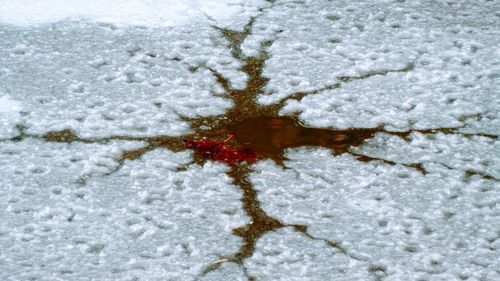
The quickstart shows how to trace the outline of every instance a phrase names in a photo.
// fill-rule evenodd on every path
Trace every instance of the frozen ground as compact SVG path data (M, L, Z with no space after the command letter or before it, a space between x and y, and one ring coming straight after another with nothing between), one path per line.
M500 3L496 1L241 1L97 1L88 6L84 0L0 1L0 280L321 280L500 280L499 248L500 244L500 91ZM227 174L229 167L218 163L192 164L192 151L151 150L138 159L121 161L120 154L146 145L126 138L163 135L175 137L193 132L188 119L222 114L234 105L213 73L226 77L233 88L245 88L248 77L240 68L244 62L232 53L229 42L221 35L221 27L241 31L246 26L252 27L241 47L244 56L259 56L265 47L268 54L262 75L270 79L257 99L261 105L279 104L283 115L297 115L307 125L326 128L350 128L383 127L388 131L421 130L404 137L382 132L347 153L336 156L324 148L299 148L287 151L284 167L264 158L255 164L249 177L264 212L286 224L307 226L307 232L284 226L257 239L254 252L240 264L228 262L227 256L237 252L244 241L232 231L250 222L241 201L243 193ZM51 143L42 137L45 133L68 129L87 141ZM377 160L364 162L357 159L362 155Z

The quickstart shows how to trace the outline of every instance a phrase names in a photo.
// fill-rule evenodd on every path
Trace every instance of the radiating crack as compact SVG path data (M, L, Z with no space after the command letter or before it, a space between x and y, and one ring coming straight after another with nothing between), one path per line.
M136 149L125 151L117 158L118 166L108 174L114 173L122 167L126 160L133 161L150 151L161 147L176 152L186 149L183 139L196 138L223 139L230 134L235 134L234 144L242 147L249 146L263 158L273 159L276 163L283 166L285 158L284 151L289 148L307 146L329 147L335 155L350 153L360 161L379 161L391 165L399 164L417 170L423 174L427 173L422 163L399 163L385 159L373 157L353 152L351 148L361 145L377 133L384 133L397 136L407 140L411 133L432 134L439 132L446 134L460 134L466 136L474 136L478 135L496 139L496 135L476 134L463 134L457 131L461 128L443 128L428 130L413 130L405 132L390 132L381 127L341 130L309 128L300 123L297 118L278 116L278 112L286 102L292 99L300 101L305 96L327 90L336 89L349 82L392 73L413 71L414 63L409 63L401 69L373 71L360 76L339 77L339 82L313 91L296 93L276 104L265 106L257 104L256 97L264 92L263 88L270 79L262 75L263 68L270 56L267 50L277 39L262 42L258 57L245 56L240 47L251 33L256 17L252 17L241 32L214 26L227 41L232 57L242 63L241 71L249 76L245 89L236 89L232 87L230 80L215 69L202 65L189 68L193 72L202 69L208 70L234 104L224 115L190 118L182 116L182 120L189 122L194 133L178 137L166 136L147 136L143 137L125 136L113 136L98 138L81 138L69 129L50 132L43 135L27 134L25 126L19 125L19 135L8 140L17 142L27 138L36 138L51 142L69 143L73 142L92 143L108 143L112 141L138 141L145 142L144 146ZM247 163L231 164L227 173L243 194L241 200L244 211L250 219L249 223L233 230L234 235L241 237L243 243L237 252L228 254L213 262L204 269L203 275L215 270L225 263L229 262L237 264L241 267L245 276L250 280L255 280L247 271L243 261L254 254L257 241L266 233L285 227L289 227L310 239L320 241L353 259L367 261L346 250L340 242L315 237L309 233L306 225L287 224L267 214L261 207L256 190L248 178L252 170ZM179 172L194 163L203 164L207 159L195 154L193 162L177 167ZM478 171L466 170L465 177L477 175L487 179L495 179L491 176ZM374 272L380 269L373 267Z
M232 53L245 63L241 69L249 78L246 89L232 89L229 80L215 70L207 68L236 105L223 115L213 117L183 118L191 123L194 130L194 134L179 137L161 136L144 137L122 136L114 136L99 138L80 138L71 130L49 132L43 135L28 135L24 127L16 140L31 137L40 138L50 142L60 142L107 143L118 140L139 141L148 143L140 148L123 152L118 159L118 165L110 174L120 169L126 160L136 160L145 153L158 148L166 148L172 151L180 151L185 149L183 139L188 138L209 138L222 139L230 133L235 133L235 142L242 146L250 145L261 157L272 159L283 166L284 149L303 146L317 146L330 148L334 154L351 153L360 161L380 161L392 165L400 164L417 170L425 174L426 172L421 163L410 164L398 163L389 160L353 153L350 148L361 145L366 140L381 132L407 139L411 133L434 134L438 132L449 134L457 134L457 128L443 128L431 130L416 130L404 132L391 132L380 128L337 130L304 127L296 118L277 116L277 106L258 106L254 99L262 90L268 79L262 76L262 70L265 62L269 57L265 49L261 50L259 58L243 57L237 48L244 38L234 40L233 48L237 49ZM285 227L290 227L311 239L323 241L329 246L354 259L360 259L347 252L339 242L313 237L307 230L307 226L286 224L268 215L260 206L257 196L257 192L247 178L252 170L245 164L231 165L228 175L233 178L233 183L243 191L242 202L243 208L250 219L250 223L234 230L234 234L242 238L243 242L238 252L225 256L209 265L204 269L204 274L216 269L225 262L237 263L245 271L243 261L254 253L256 241L265 233ZM195 154L194 163L202 164L206 159ZM227 36L236 36L231 32L226 32ZM210 130L202 129L202 126L209 126ZM267 42L264 46L270 46L273 42ZM179 170L185 169L188 165L183 165ZM241 33L246 36L251 33ZM253 278L248 276L249 281ZM83 182L87 179L81 178Z
M500 179L496 178L493 176L483 172L475 170L473 170L469 169L464 172L466 180L467 179L471 177L476 175L482 178L483 179L487 180L491 180L500 181Z
M291 100L295 100L300 102L305 96L307 96L320 93L327 90L331 90L340 88L344 84L357 80L362 80L370 78L374 76L384 76L390 73L404 73L412 71L415 67L414 61L408 63L402 68L398 69L386 70L382 70L370 71L365 74L357 76L341 76L336 78L341 81L332 84L321 87L321 88L309 91L303 91L294 93L287 97L286 97L279 101L280 108L282 107Z
M253 25L257 17L251 17L248 23L244 27L242 31L237 31L225 28L221 28L217 26L211 26L221 32L222 36L229 42L229 47L231 51L232 57L239 60L243 60L246 58L242 54L241 45L245 40L251 33Z
M233 233L243 239L243 244L237 252L231 255L225 256L213 262L205 268L203 275L218 268L223 264L228 262L237 263L245 272L245 267L243 263L245 259L253 255L257 240L266 233L285 227L289 227L296 231L301 233L310 239L324 242L330 247L337 249L339 252L357 260L361 260L360 258L348 253L346 249L342 247L339 242L315 237L308 232L306 225L286 224L268 215L260 206L257 196L257 192L253 187L247 176L253 171L246 165L234 165L228 173L233 179L233 183L243 191L243 208L251 220L248 224L233 230Z
M467 169L464 171L464 180L467 181L472 177L475 176L479 176L481 179L486 180L500 181L500 179L493 176L484 172L479 171L471 169ZM451 166L440 162L435 162L437 163L449 170L455 170L457 169Z
M243 244L240 249L230 260L231 261L242 264L243 260L252 255L254 251L256 242L264 233L278 229L285 226L282 222L266 214L260 206L257 196L257 192L253 187L251 183L248 179L248 176L251 171L248 167L242 166L233 166L228 174L234 179L234 184L238 186L243 192L243 197L242 201L244 210L251 219L250 223L246 225L233 230L233 233L243 239Z
M19 135L7 140L16 142L31 138L32 139L40 139L48 142L67 143L78 142L88 144L107 144L113 141L131 141L144 142L147 144L142 147L122 152L117 159L118 165L104 176L110 175L118 171L124 164L125 160L135 160L139 158L144 154L159 148L165 148L174 152L178 152L186 149L184 141L185 138L190 137L190 135L186 135L181 137L173 137L164 135L154 136L128 136L122 135L102 137L83 138L76 135L76 133L69 129L65 129L58 131L51 131L42 135L36 134L27 134L24 128ZM84 175L77 180L83 185L88 177L88 175ZM183 170L188 164L178 167L178 170Z
M382 158L365 155L350 151L348 153L356 157L356 159L363 162L380 161L384 163L392 166L397 165L401 165L415 170L419 172L424 175L428 174L427 173L426 169L424 168L423 163L400 163L390 160Z
M296 232L300 232L301 233L308 238L312 240L322 241L328 245L330 247L334 248L339 251L339 252L348 256L353 259L361 261L366 261L366 259L361 258L348 252L348 250L343 247L340 242L337 241L320 238L314 236L308 232L308 227L304 225L291 225Z

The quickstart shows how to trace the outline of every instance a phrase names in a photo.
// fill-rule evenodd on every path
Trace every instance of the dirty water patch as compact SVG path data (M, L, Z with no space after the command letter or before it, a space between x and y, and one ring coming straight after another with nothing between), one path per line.
M231 258L228 260L240 263L246 258L253 255L256 241L265 233L285 226L283 223L276 219L269 216L263 211L257 198L257 193L248 179L248 175L251 171L248 167L240 166L233 166L228 174L234 179L234 184L238 186L243 192L243 196L242 200L244 211L252 218L249 224L233 230L233 233L243 239L243 244L239 251Z
M350 147L362 144L365 139L372 137L379 129L361 129L337 130L318 128L312 128L304 126L295 118L280 116L282 117L258 117L245 119L228 125L228 129L234 136L239 145L246 147L250 147L259 155L263 157L272 159L276 162L282 164L284 159L284 152L286 149L304 146L315 146L329 148L337 155L347 152Z
M286 101L293 99L299 100L306 95L318 93L323 90L338 88L344 83L360 79L365 79L378 75L386 75L393 72L408 72L413 70L414 64L409 64L401 69L373 72L357 77L339 77L339 82L321 89L305 93L296 93L289 98L276 104L268 105L259 105L256 101L257 96L264 93L263 89L270 79L262 75L266 61L271 57L266 49L273 45L273 40L263 42L258 57L247 57L242 54L241 45L251 33L255 18L252 18L242 31L237 31L215 27L227 41L233 57L242 62L241 71L249 77L245 89L234 89L228 79L213 69L200 65L191 69L194 73L200 69L208 69L223 89L227 98L231 99L234 105L223 115L206 117L182 118L192 126L193 134L178 137L164 136L147 136L143 137L125 136L114 136L102 138L79 138L75 132L68 129L50 132L40 136L25 135L25 137L40 137L49 142L59 142L68 143L72 142L95 143L109 142L115 140L141 141L147 143L143 147L123 152L118 158L118 170L126 160L134 161L147 152L160 148L165 148L175 152L187 149L183 140L190 139L205 139L224 140L229 135L234 135L232 142L235 146L252 149L262 158L272 159L279 165L284 166L285 150L289 148L308 146L329 148L336 156L347 152L353 155L361 162L380 161L392 165L402 165L410 167L425 174L425 169L421 163L403 164L388 160L357 154L349 149L361 145L377 133L385 133L407 139L411 133L434 134L438 132L449 134L456 134L458 128L443 128L431 130L416 130L404 132L390 132L381 127L340 130L306 127L295 117L279 116L278 112ZM314 240L323 240L329 247L336 248L342 253L354 258L341 246L341 242L318 239L308 233L307 226L288 224L267 214L261 207L257 196L257 192L248 178L253 169L245 162L231 165L227 173L233 180L233 184L244 192L241 200L243 208L250 219L249 223L233 230L233 234L242 238L242 245L236 253L229 254L207 266L204 271L205 274L216 269L222 264L227 262L236 263L244 269L243 261L254 254L256 242L266 233L288 227ZM202 165L209 159L195 154L193 162ZM472 171L467 175L470 177L478 173Z

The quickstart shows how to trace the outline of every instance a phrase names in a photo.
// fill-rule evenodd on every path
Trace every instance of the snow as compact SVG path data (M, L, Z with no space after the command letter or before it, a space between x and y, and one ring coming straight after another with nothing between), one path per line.
M285 1L279 3L276 7L257 19L255 31L245 42L242 48L246 54L254 55L261 42L276 38L269 50L271 57L266 63L263 75L271 79L258 99L261 104L272 104L285 99L298 92L312 92L341 82L340 88L322 90L315 94L308 95L301 101L289 100L281 111L283 115L298 114L305 123L317 127L333 127L337 128L385 126L394 130L466 126L480 129L484 133L497 134L500 130L498 107L500 103L498 92L500 86L498 46L500 42L497 25L499 3L494 1L482 1L477 2L463 1L425 3L417 1L337 1L333 4L325 1L306 1L299 3ZM479 114L492 118L478 123L471 118ZM369 77L342 83L341 77L361 77L365 75ZM410 66L413 71L403 70Z
M216 270L208 273L199 280L208 281L231 280L240 281L244 281L249 279L245 277L245 275L239 266L233 263L224 263Z
M0 97L0 113L16 112L20 110L20 104L17 102L8 98L9 97Z
M500 118L500 32L498 27L499 1L331 1L309 0L292 1L206 0L164 1L0 0L0 280L249 280L383 280L500 280L498 254L499 240ZM244 63L232 56L229 44L216 27L240 30L255 16L251 32L241 46L243 55L258 56L264 47L270 57L264 62L263 77L270 79L257 99L260 104L279 104L281 115L296 115L307 125L324 128L351 128L384 127L387 131L436 130L411 133L405 138L382 131L343 155L334 155L328 150L311 146L287 150L283 168L267 158L255 163L249 177L263 211L287 225L300 224L307 228L307 235L288 226L266 233L256 241L254 253L239 264L223 261L239 250L243 242L232 230L250 222L242 207L242 192L227 175L228 167L218 163L194 164L191 150L175 152L160 147L134 160L119 161L120 153L149 145L145 142L112 140L122 137L183 136L192 132L188 119L223 114L234 105L215 78L214 71L228 78L232 88L244 89L248 78L240 69ZM66 143L46 142L41 136L49 132L70 129L87 140ZM356 154L381 159L365 162L357 160ZM206 272L214 262L221 265Z
M244 264L248 267L249 274L259 280L370 280L367 264L360 261L353 261L348 257L337 250L328 247L324 241L315 241L310 239L299 233L294 232L289 229L283 229L273 233L266 234L257 244L256 253Z
M138 147L138 143L125 142L91 145L79 143L65 144L43 143L38 140L26 140L19 143L3 143L0 149L2 187L0 191L2 215L0 222L0 280L62 280L66 279L85 280L92 278L103 280L166 280L174 279L194 280L206 266L229 251L238 251L240 239L231 234L231 230L248 222L240 207L241 192L230 184L230 180L224 173L227 168L220 164L190 165L190 152L173 153L162 149L147 154L137 161L127 161L119 171L108 176L102 175L101 169L114 170L120 152ZM177 173L176 168L187 164L187 170Z
M500 141L492 139L488 137L476 136L465 137L458 134L451 134L447 135L443 133L430 134L412 133L407 141L395 136L389 136L386 134L378 134L373 138L369 140L362 147L352 150L356 152L373 157L380 158L406 164L420 163L425 166L428 164L440 164L457 171L480 173L489 176L498 180L500 179L500 160L497 158L500 153Z
M209 18L222 22L234 21L234 18L251 12L264 5L264 1L232 0L233 1L201 0L127 0L123 1L109 0L94 0L90 2L83 0L18 0L14 1L0 0L0 23L4 23L16 25L33 25L51 23L67 19L75 19L82 18L97 22L110 23L121 25L135 25L168 27L187 24L191 21Z
M277 166L269 160L254 165L256 171L250 178L259 193L259 200L267 213L289 224L307 224L309 233L314 237L338 242L354 260L365 261L360 266L377 266L385 269L372 274L381 274L388 280L407 280L418 276L427 279L454 280L464 277L476 279L498 280L497 238L500 225L496 219L500 195L497 180L484 178L478 175L468 176L458 167L463 160L460 150L471 150L467 154L470 158L468 166L479 167L480 155L486 156L499 147L497 142L491 147L480 145L472 147L461 137L462 141L450 141L454 145L444 147L446 157L436 156L431 152L434 147L442 146L442 139L422 141L419 154L415 142L408 142L402 150L427 156L425 167L428 174L423 174L417 170L399 165L392 166L379 161L364 163L349 155L333 156L329 150L308 148L289 150L287 154L286 169ZM393 149L378 147L386 155L392 155ZM268 269L263 275L272 274L272 268ZM321 272L311 279L321 279ZM358 267L354 266L351 270L358 273ZM349 270L346 278L353 276Z
M17 101L12 99L7 96L0 96L0 139L5 138L9 138L14 136L17 134L17 130L12 125L18 122L20 117L19 112L21 109L21 104ZM1 71L0 76L1 78Z
M238 75L240 63L231 57L217 30L203 24L171 30L161 29L123 28L85 23L60 22L54 24L33 28L5 26L0 31L0 36L5 39L0 42L0 64L6 69L0 84L0 92L8 93L23 105L23 121L29 133L41 133L68 128L73 130L79 135L93 137L115 135L165 135L176 136L189 133L190 129L184 117L207 116L221 114L231 106L232 102L220 96L222 90L211 73L204 66L212 68L224 74L232 72L236 80L231 82L236 85L245 83L245 78ZM193 39L193 27L198 35ZM15 123L11 123L11 130L15 130Z

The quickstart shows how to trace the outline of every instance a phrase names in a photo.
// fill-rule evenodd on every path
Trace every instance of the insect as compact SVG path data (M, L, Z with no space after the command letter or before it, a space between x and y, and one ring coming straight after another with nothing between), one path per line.
M229 137L222 141L219 141L203 139L199 140L191 139L184 140L186 147L194 150L198 154L206 158L222 162L229 164L234 164L242 162L253 163L259 158L255 151L249 148L242 148L231 146L228 142L235 136L231 134Z

